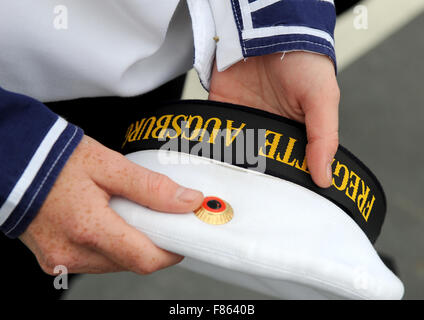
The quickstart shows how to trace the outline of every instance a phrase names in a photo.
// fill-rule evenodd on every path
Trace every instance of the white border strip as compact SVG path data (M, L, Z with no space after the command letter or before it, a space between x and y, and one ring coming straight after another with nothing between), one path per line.
M283 0L256 0L255 2L249 3L251 12L254 12L278 2L285 1ZM317 0L323 2L327 2L333 5L334 5L334 0Z
M256 0L256 1L249 4L251 12L254 12L259 10L265 7L269 6L273 4L282 1L280 0Z
M253 29L253 24L251 14L250 5L248 1L249 0L238 0L239 2L241 12L243 23L243 27L246 31L247 30ZM224 0L226 1L228 0Z
M319 0L319 1L331 3L333 6L334 4L334 0Z
M17 227L26 215L31 207L34 201L43 187L45 183L49 177L51 173L55 168L58 162L62 157L65 151L66 151L70 144L74 139L78 131L79 130L76 126L73 134L61 151L50 168L46 175L36 191L33 195L25 210L13 227L12 227L4 234L8 235Z
M22 175L14 187L3 205L0 209L0 225L2 225L7 219L21 200L23 196L35 177L50 152L52 147L67 126L67 122L63 119L59 117L47 134L28 164Z
M334 39L327 33L321 30L316 29L307 27L295 26L277 26L273 27L257 28L249 30L242 30L242 36L244 40L255 38L260 38L281 35L300 34L304 34L319 37L324 39L330 43L334 48Z

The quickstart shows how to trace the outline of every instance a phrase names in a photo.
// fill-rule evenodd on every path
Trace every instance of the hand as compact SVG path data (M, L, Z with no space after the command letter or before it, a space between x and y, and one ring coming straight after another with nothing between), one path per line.
M141 274L147 274L157 270L180 262L182 257L158 248L144 235L129 225L116 213L108 205L111 195L119 195L155 210L178 213L189 212L200 206L203 198L200 192L183 188L165 176L148 170L131 162L121 155L103 146L94 140L85 136L64 167L38 214L20 238L34 253L42 269L49 274L53 274L54 266L63 265L67 267L69 273L102 273L128 270Z
M250 58L239 62L223 72L218 72L215 66L212 76L209 99L232 103L245 105L281 115L306 124L308 143L306 149L307 163L313 180L319 187L329 187L331 183L331 163L338 146L338 107L340 95L333 64L328 57L314 53L300 52L286 53L282 61L282 53Z

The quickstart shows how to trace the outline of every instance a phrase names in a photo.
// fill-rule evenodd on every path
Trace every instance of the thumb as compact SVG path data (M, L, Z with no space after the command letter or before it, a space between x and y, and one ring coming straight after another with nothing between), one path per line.
M308 143L306 149L306 155L310 172L313 180L319 187L326 188L330 187L332 182L332 171L331 166L334 156L337 151L339 143L338 128L338 116L339 92L337 88L331 97L316 98L309 100L307 104L303 107L305 114L305 121Z
M117 195L124 197L140 204L158 211L180 213L189 212L194 210L200 206L203 200L203 194L198 191L184 187L178 184L165 175L149 170L134 163L127 159L123 156L110 150L106 151L110 153L110 157L108 161L103 162L105 167L95 171L99 172L93 176L94 181L110 194Z

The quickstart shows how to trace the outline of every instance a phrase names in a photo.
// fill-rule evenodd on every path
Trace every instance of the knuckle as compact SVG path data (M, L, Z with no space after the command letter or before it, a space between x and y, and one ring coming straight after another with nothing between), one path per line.
M137 273L141 274L142 275L149 275L153 273L159 269L155 266L150 264L146 265L143 265L139 267Z
M55 276L56 274L54 273L52 268L48 268L47 266L41 265L41 268L44 273L51 276Z
M335 145L338 146L339 144L339 138L338 133L334 138L333 140Z
M125 168L129 165L129 160L125 158L125 156L115 151L110 149L105 149L107 150L103 150L103 155L102 155L104 159L108 159L108 161L104 163L108 171L114 171L118 168Z
M43 271L48 274L51 275L55 275L55 268L62 265L65 266L69 265L69 263L68 259L64 256L60 254L56 253L51 253L47 255L46 255L40 265Z
M147 176L147 192L150 194L156 194L158 193L165 188L169 184L171 180L167 176L154 172L149 172Z
M76 232L73 236L73 241L77 244L84 247L95 247L97 242L96 243L96 238L92 233L86 232Z
M331 144L334 147L332 148L337 148L339 144L339 136L337 131L333 133L329 138L329 140Z
M334 96L334 100L335 99L338 101L340 101L341 96L341 92L339 87L337 85L333 91Z
M47 274L54 276L61 274L65 269L67 273L73 273L81 267L85 265L87 262L78 257L68 253L67 254L61 253L52 253L45 255L40 261L39 259L39 264L42 270Z
M54 270L54 266L53 268L44 263L40 263L40 266L43 272L51 276L54 276L55 275Z
M151 259L153 260L149 262L147 262L144 260L139 262L136 267L135 270L136 273L143 275L149 275L161 269L160 263L156 260Z

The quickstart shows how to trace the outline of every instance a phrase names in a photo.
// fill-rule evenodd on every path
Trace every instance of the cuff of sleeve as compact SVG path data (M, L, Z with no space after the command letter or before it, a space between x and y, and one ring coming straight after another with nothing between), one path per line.
M329 56L337 69L334 45L335 9L332 1L320 1L316 0L306 1L291 0L281 1L260 1L250 2L246 0L209 0L216 25L216 31L219 41L217 45L216 56L218 71L223 71L244 58L269 54L279 52L306 51Z
M227 1L217 0L210 0L210 4L215 22L216 30L216 34L219 40L217 44L216 53L216 62L218 71L223 71L244 58L240 38L241 37L242 23L237 15L234 14L235 10L234 1L226 0Z
M331 59L335 67L337 73L337 64L335 50L331 43L321 38L303 34L297 34L295 35L281 35L256 39L252 39L247 43L244 44L245 57L259 56L279 52L303 51L326 55Z
M83 131L79 128L71 124L65 122L60 118L57 120L65 123L65 127L51 148L37 173L29 186L24 193L21 199L7 219L2 225L0 229L4 234L10 238L16 238L22 234L35 217L49 193L65 164L83 137Z
M213 65L215 59L216 43L214 39L215 35L215 25L208 0L187 0L188 5L192 22L194 43L195 50L193 66L197 72L200 81L203 87L207 90L209 89Z

